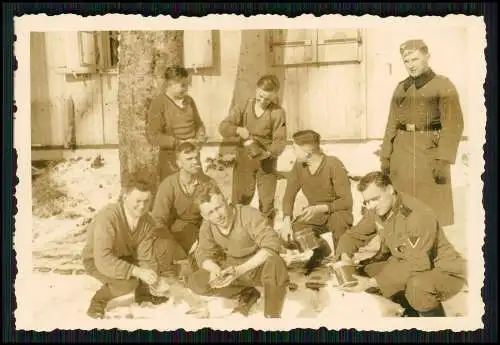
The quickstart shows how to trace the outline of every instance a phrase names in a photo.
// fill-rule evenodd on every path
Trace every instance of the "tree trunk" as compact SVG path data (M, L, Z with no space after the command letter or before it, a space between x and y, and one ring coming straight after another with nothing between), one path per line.
M163 82L163 71L169 65L180 64L182 60L182 31L121 31L119 35L119 78L118 93L119 115L118 123L119 141L120 176L122 185L132 174L152 183L155 192L159 183L158 166L159 147L149 140L146 130L147 113L151 100L157 93Z

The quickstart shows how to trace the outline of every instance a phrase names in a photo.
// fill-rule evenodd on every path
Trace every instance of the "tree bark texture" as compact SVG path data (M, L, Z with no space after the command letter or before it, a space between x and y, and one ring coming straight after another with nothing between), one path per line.
M119 113L118 122L120 173L121 185L132 176L139 177L151 183L155 193L159 182L158 169L158 161L159 147L147 136L147 112L151 101L162 85L164 69L169 65L180 64L182 60L182 31L121 31L119 35L119 78L118 93Z

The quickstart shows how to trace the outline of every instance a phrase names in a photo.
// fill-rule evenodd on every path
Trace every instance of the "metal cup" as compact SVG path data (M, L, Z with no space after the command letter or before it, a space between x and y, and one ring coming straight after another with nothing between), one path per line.
M357 285L358 281L353 276L356 272L356 267L353 263L342 261L337 261L333 266L333 271L337 279L339 286L343 288L346 287L352 287Z

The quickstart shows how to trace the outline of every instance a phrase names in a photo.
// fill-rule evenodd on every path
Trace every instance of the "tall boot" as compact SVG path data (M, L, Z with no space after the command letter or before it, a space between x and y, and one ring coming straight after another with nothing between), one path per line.
M139 305L144 302L150 302L155 305L158 305L167 302L169 299L169 297L161 296L156 296L152 295L149 289L149 286L144 283L140 281L134 292L135 300Z
M261 295L257 289L253 287L250 287L243 290L240 295L237 306L234 308L233 313L240 313L245 316L248 316L251 308L257 302Z
M410 305L404 293L404 292L401 291L392 296L391 300L396 303L400 305L405 310L402 316L403 317L418 317L419 313Z
M90 305L87 311L87 315L91 317L96 319L100 319L104 318L105 314L105 309L109 301L113 299L111 292L107 284L101 287L94 295L91 300Z
M267 318L280 318L282 313L284 303L286 295L286 286L281 286L269 285L265 284L264 287L264 316Z
M307 262L304 267L306 276L310 274L316 268L320 266L324 258L328 257L331 253L332 251L328 243L321 237L319 238L320 246L314 249L311 257Z
M424 312L418 312L418 313L420 317L446 317L446 315L442 303L439 303L437 307L431 310Z

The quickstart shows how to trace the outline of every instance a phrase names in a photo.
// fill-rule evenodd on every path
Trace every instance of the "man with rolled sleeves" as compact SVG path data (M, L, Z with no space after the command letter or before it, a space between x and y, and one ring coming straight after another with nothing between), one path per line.
M299 232L305 236L310 229L315 235L317 240L312 239L311 243L305 246L314 247L312 257L306 264L306 274L312 271L326 257L330 255L331 249L328 244L320 235L327 232L331 232L334 248L338 242L340 237L353 223L353 202L350 182L347 171L342 162L337 157L324 154L320 147L320 135L313 130L304 130L294 133L293 138L294 142L293 147L297 160L287 178L287 185L282 204L284 220L281 235L286 242L289 237L300 237ZM293 211L296 196L300 189L302 190L309 204L292 221Z
M134 291L136 303L149 302L156 304L165 303L169 298L152 295L149 286L156 283L158 279L158 266L153 251L154 234L155 224L148 212L152 196L150 187L146 182L138 180L130 180L125 183L123 194L120 201L111 203L99 211L87 228L87 240L82 252L83 264L87 273L102 283L101 287L92 298L87 313L91 318L104 318L107 304L113 299Z
M265 75L257 81L255 98L249 98L244 105L235 105L231 107L229 114L219 125L219 131L226 142L236 144L236 160L233 171L232 202L247 205L252 201L257 186L259 198L259 209L268 219L270 224L274 224L275 212L274 206L277 183L277 160L286 147L287 132L285 111L276 101L280 85L279 81L275 75Z
M188 278L188 286L195 294L231 298L239 298L238 305L233 312L237 312L247 316L252 306L260 297L260 292L254 287L264 286L264 317L269 318L280 318L281 316L289 280L286 264L279 254L281 246L281 241L278 235L268 223L266 218L256 209L247 205L229 205L220 191L212 187L207 186L205 193L199 194L197 201L204 221L200 230L199 243L195 253L200 269ZM223 281L221 285L212 283L219 280Z
M372 172L363 177L359 182L358 189L362 194L365 207L363 217L357 225L344 233L340 240L336 257L346 260L375 236L379 236L381 245L378 253L373 258L360 262L364 266L362 272L370 277L357 276L358 284L351 291L362 291L369 290L376 291L406 307L408 316L446 316L441 302L457 294L466 282L466 262L446 237L432 209L422 202L394 188L389 177L381 172Z
M450 169L450 165L455 164L457 152L463 131L463 116L458 93L453 83L446 77L435 73L429 66L429 56L428 48L422 40L410 40L400 45L400 52L409 76L398 84L392 96L389 115L380 155L382 171L389 173L396 189L413 196L430 206L436 214L441 226L453 225L454 215Z

